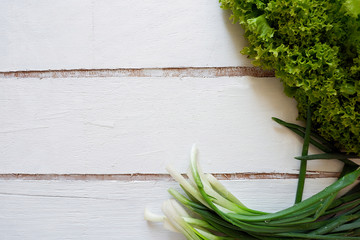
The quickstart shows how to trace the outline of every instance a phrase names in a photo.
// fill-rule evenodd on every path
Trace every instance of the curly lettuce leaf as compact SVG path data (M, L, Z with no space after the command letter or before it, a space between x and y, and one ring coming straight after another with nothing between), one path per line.
M357 18L360 13L360 0L348 0L346 1L345 1L344 5L346 9L346 10L352 17Z
M360 0L294 0L290 1L284 0L220 0L223 9L229 9L233 12L232 17L233 21L240 23L245 30L245 36L250 44L243 49L242 53L248 55L253 61L254 65L275 71L276 77L280 78L284 85L284 92L298 101L299 119L305 119L307 106L311 105L313 112L312 119L317 132L328 140L336 143L337 147L360 155L360 17Z

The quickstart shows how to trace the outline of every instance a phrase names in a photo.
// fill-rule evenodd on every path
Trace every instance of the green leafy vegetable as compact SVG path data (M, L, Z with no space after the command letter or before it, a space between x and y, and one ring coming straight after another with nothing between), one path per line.
M242 53L247 55L252 59L254 65L274 70L276 75L283 83L287 95L296 99L298 103L299 116L302 120L306 118L306 111L310 105L313 110L312 116L313 128L325 139L336 143L336 147L350 153L360 154L360 17L360 0L230 0L220 0L222 8L232 10L232 21L240 23L245 30L245 36L249 42L249 46L243 49Z

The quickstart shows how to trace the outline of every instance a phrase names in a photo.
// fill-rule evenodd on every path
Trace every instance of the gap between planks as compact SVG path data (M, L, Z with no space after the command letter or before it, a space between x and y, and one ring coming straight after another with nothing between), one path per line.
M274 77L275 75L273 71L269 71L263 70L257 67L179 67L177 68L130 68L108 69L81 69L59 70L48 70L34 71L30 70L22 71L18 71L0 72L0 78L84 78L107 77L201 77L205 78L226 77L248 76L259 77Z
M161 180L168 181L172 181L171 175L167 174L147 174L143 173L125 174L33 174L13 173L11 174L0 174L0 180L61 180L100 181L116 180L117 181L157 181ZM285 173L212 173L218 180L230 180L253 179L297 179L299 174ZM312 171L308 171L307 178L337 178L339 175L339 173L332 172Z

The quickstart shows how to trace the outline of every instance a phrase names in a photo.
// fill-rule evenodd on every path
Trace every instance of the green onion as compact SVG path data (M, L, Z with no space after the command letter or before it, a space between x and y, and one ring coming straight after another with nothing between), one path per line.
M273 213L268 213L248 208L212 175L202 172L198 160L198 150L194 144L190 156L190 170L186 178L171 167L167 167L168 172L180 185L185 193L181 193L171 187L168 192L175 198L165 202L162 208L164 216L153 214L146 209L145 214L145 219L156 222L164 222L164 227L172 231L181 232L188 240L234 240L239 239L252 240L256 239L265 240L298 239L360 239L360 185L358 184L345 194L340 197L338 193L354 183L360 177L360 170L356 163L347 163L349 173L345 174L332 184L316 194L305 200L296 202L293 206ZM313 144L314 142L324 150L329 149L336 149L322 139L314 139L314 134L309 131L310 127L309 120L305 131L296 125L279 120L275 120L292 130L299 130L304 138L303 156L302 161L306 161L313 158L325 155L313 155L307 156L307 142ZM343 160L347 159L349 155L343 156L343 153L332 152L331 154ZM298 191L302 194L301 183Z
M305 160L301 160L298 182L295 200L295 204L301 202L303 194L304 187L306 175L307 161ZM309 147L311 128L311 110L309 105L307 112L306 128L304 136L304 141L302 151L302 156L307 156Z

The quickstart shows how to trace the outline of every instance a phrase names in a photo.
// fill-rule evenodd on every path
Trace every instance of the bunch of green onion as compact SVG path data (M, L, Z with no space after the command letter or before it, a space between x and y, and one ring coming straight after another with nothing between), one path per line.
M295 204L289 208L273 213L258 211L247 207L224 187L213 175L203 173L199 167L196 145L192 147L190 170L186 178L170 167L166 168L171 176L179 183L185 194L182 194L172 188L168 191L174 198L164 202L162 209L165 216L158 216L145 209L145 219L151 221L161 221L167 229L182 233L188 240L210 240L255 239L266 240L289 239L360 239L360 184L358 184L345 194L339 196L339 192L356 181L360 175L360 171L357 164L350 160L348 155L336 152L334 148L322 138L310 132L310 120L306 128L274 118L275 121L283 125L304 138L303 156L297 158L302 161ZM336 158L344 162L344 168L338 180L320 192L305 200L302 200L302 194L306 169L306 161L313 159L329 159ZM308 144L312 144L326 153L319 155L307 155Z

